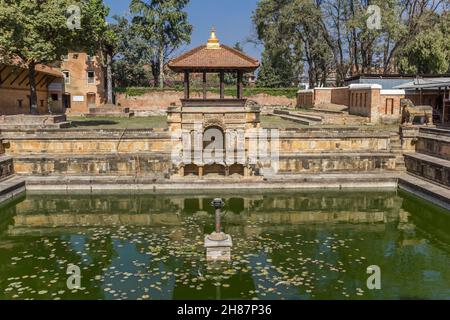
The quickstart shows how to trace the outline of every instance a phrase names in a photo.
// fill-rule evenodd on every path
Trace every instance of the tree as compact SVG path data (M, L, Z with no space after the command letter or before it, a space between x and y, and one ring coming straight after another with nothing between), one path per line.
M21 65L29 70L30 98L30 113L37 113L37 96L35 68L37 64L49 64L59 60L62 55L67 54L69 48L79 47L88 48L98 39L97 33L102 26L95 26L96 18L98 12L92 9L94 0L84 0L78 3L80 7L80 29L70 27L78 25L70 25L72 13L68 9L73 8L73 0L0 0L0 54L6 62L16 61L19 57Z
M134 26L124 17L114 16L115 23L110 26L116 35L117 39L113 64L114 77L118 83L118 85L123 87L132 86L147 86L149 83L150 74L148 65L152 58L153 48L146 40L142 38L141 34L135 30Z
M230 85L236 83L237 79L237 77L236 73L225 73L224 76L224 83L228 85ZM234 49L241 52L244 52L244 49L240 42L236 42L232 49ZM244 76L243 82L245 85L247 81L246 80Z
M258 39L264 46L263 64L261 69L260 76L272 79L287 77L282 70L286 66L279 62L280 58L288 62L295 74L299 74L303 62L308 71L310 86L325 85L328 75L332 73L336 75L336 86L342 86L345 78L352 75L364 73L391 73L399 70L413 72L429 71L442 72L448 69L448 42L443 41L448 34L448 1L438 0L267 0L261 0L253 17ZM368 22L376 15L382 21L376 28ZM379 9L378 14L368 9L375 4Z
M141 33L143 38L155 46L158 64L156 67L153 59L152 67L155 77L155 86L158 82L160 88L164 88L164 65L170 55L184 43L189 43L192 30L192 26L188 23L187 14L184 10L190 0L132 0L130 6L131 12L136 15L133 20L133 22Z
M82 25L85 32L76 34L83 37L78 39L78 41L81 45L81 50L85 50L92 56L101 54L100 56L102 67L106 69L106 81L107 103L112 105L113 101L113 76L112 72L113 58L116 52L118 38L114 28L107 23L106 19L110 11L108 7L104 5L103 0L85 0L82 9Z
M450 33L450 14L448 14L438 17L438 22L433 28L421 31L401 52L401 57L399 62L402 72L409 73L433 74L450 72L450 43L448 37Z

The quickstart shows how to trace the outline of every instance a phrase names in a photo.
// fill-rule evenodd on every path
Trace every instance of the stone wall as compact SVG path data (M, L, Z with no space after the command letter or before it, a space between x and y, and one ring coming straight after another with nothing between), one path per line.
M416 152L426 154L432 156L438 157L443 159L450 160L450 134L448 130L442 130L434 128L426 129L428 128L422 128L419 132L417 141L416 146Z
M410 173L435 183L450 187L450 131L445 129L429 128L422 127L418 131L417 140L415 144L416 149L414 153L409 153L405 154L405 164L408 171Z
M338 153L332 154L318 154L290 156L280 158L280 174L301 173L331 173L354 172L369 172L385 170L395 170L395 156L391 154L381 153L362 153L354 154L350 153L346 154Z
M81 156L68 154L64 155L48 155L26 156L19 156L15 157L15 169L17 173L27 175L81 175L96 176L100 175L111 176L142 176L158 178L168 178L171 167L170 155L157 153L135 153L137 154L103 155L91 155Z
M170 158L173 147L170 132L163 130L58 130L37 130L33 131L3 131L5 151L7 155L14 156L15 169L17 173L28 175L67 175L142 176L160 178L169 176L172 165ZM349 128L331 129L326 131L315 128L304 128L296 130L280 131L280 174L334 172L365 172L395 169L395 156L391 151L391 134L387 132ZM247 149L250 143L247 139Z
M5 179L12 175L14 172L13 160L12 157L2 155L1 157L0 155L0 181Z

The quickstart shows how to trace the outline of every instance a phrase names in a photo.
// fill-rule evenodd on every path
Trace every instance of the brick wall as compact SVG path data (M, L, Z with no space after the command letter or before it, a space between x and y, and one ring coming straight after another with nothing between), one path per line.
M377 122L378 107L380 99L380 86L363 85L351 85L349 89L349 114L361 116L370 118L371 122Z
M333 88L333 90L331 92L331 103L336 104L348 106L349 104L349 88L347 87L341 87L337 88Z
M392 121L399 122L401 119L401 99L405 99L405 94L404 90L381 90L380 94L381 94L380 104L378 110L380 116L383 121L388 121L389 118Z
M312 108L314 105L314 90L300 90L297 94L297 107L299 107Z
M134 111L166 111L170 104L181 105L180 99L184 99L184 93L179 91L157 91L146 93L140 96L131 97L127 97L125 93L117 94L116 99L117 103L123 107L127 107ZM263 106L294 106L296 103L295 98L290 98L283 96L273 96L265 94L257 94L246 97L247 99L252 100ZM192 92L190 96L193 98L203 98L203 94L199 92ZM210 92L208 92L207 97L210 98L220 98L219 94ZM225 96L225 98L234 98L231 96Z
M12 89L0 88L0 113L3 115L28 114L30 113L30 105L28 97L30 93L28 89ZM39 115L40 114L48 113L48 92L45 90L38 90L37 93L37 101ZM19 102L21 99L21 103Z
M331 103L332 92L332 88L315 88L314 91L314 105L317 105L321 103Z

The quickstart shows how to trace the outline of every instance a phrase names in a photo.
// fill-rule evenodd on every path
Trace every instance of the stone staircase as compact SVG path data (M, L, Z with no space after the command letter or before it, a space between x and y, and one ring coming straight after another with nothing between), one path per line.
M15 175L13 169L13 161L12 157L3 155L0 158L0 203L8 200L25 191L25 180L22 178Z
M396 165L396 170L401 171L406 171L406 169L404 157L401 142L400 137L398 133L393 133L391 136L390 140L390 144L391 152L395 155Z
M450 130L439 129L435 128L421 128L418 134L418 138L416 144L416 152L404 153L405 163L408 174L448 189L450 189Z
M323 120L321 116L303 113L295 112L295 113L284 110L274 110L272 114L273 116L277 116L283 119L289 120L295 122L305 125L310 125L321 124Z

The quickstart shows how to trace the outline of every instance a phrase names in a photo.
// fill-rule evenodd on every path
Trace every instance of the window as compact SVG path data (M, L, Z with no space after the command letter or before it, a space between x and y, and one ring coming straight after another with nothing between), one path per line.
M95 82L95 75L94 71L88 71L87 74L87 80L88 84L94 84Z
M23 104L23 100L22 99L18 99L20 100L17 100L17 104L19 108L22 108Z
M51 94L51 100L54 101L58 101L58 94Z
M65 84L70 84L70 72L68 71L64 71L62 72L64 76Z
M44 100L40 100L40 106L43 107L44 107Z
M79 54L78 53L74 53L76 54L73 54L73 59L78 59Z

